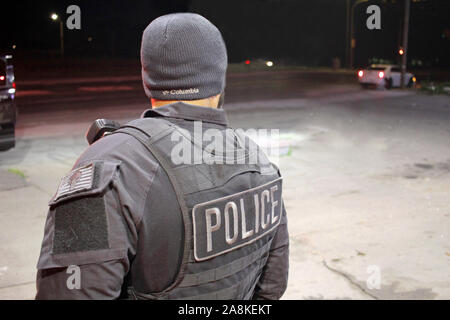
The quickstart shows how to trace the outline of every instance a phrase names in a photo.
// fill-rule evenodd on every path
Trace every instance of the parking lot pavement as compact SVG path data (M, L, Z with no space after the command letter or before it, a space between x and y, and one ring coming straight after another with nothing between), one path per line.
M281 129L281 145L290 144L291 151L280 158L280 165L284 178L284 194L289 220L291 251L290 282L283 299L450 299L450 202L450 99L444 96L427 96L400 92L374 91L361 98L361 93L349 94L345 100L341 97L298 101L302 107L296 109L266 111L265 116L253 121L251 114L244 111L230 115L235 126L255 126Z
M47 204L54 193L61 177L67 172L83 148L82 143L82 137L77 138L35 139L23 139L19 141L15 149L2 154L0 160L0 172L8 174L10 181L0 180L0 240L2 244L0 248L0 299L30 299L34 297L35 291L35 280L36 266L43 235Z
M229 120L234 127L249 128L280 128L281 144L289 149L280 157L279 162L284 178L284 198L288 213L291 247L290 281L284 299L450 299L450 233L450 115L449 98L442 96L419 96L412 92L386 91L364 92L356 91L345 95L317 96L313 94L298 99L254 101L250 103L233 103L229 105ZM0 299L32 299L35 293L35 269L42 239L48 201L54 193L61 177L69 171L74 162L86 147L83 134L88 123L84 117L77 122L68 119L57 124L38 122L22 127L16 149L0 154L0 170L11 182L0 181L0 241ZM122 110L115 115L126 115Z

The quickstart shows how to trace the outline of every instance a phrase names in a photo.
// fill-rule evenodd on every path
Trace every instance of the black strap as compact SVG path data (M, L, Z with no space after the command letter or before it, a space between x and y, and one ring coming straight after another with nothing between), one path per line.
M192 224L189 218L189 211L184 198L184 194L172 169L166 158L162 156L152 142L152 137L143 130L137 127L131 126L123 126L112 134L120 133L127 134L133 137L141 143L155 158L159 163L164 171L165 171L173 187L182 213L184 224L185 244L183 250L182 264L175 280L170 286L163 291L152 295L156 297L162 295L176 287L183 280L185 272L186 266L189 260L189 255L192 242Z
M269 251L272 242L267 242L265 245L255 251L252 252L248 255L235 260L229 263L214 269L210 269L205 271L191 274L187 274L182 281L179 286L180 288L184 287L197 286L205 284L211 282L220 280L239 272L246 268L250 265L261 259L263 255Z

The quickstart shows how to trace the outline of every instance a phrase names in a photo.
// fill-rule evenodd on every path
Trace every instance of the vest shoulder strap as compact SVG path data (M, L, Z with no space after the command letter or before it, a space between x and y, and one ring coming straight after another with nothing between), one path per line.
M189 260L190 249L192 241L192 229L191 222L189 218L189 211L184 198L184 194L175 174L170 165L157 149L152 142L152 136L143 129L142 130L137 122L132 122L115 131L113 134L121 133L129 135L133 137L141 143L155 158L159 163L164 171L167 175L174 189L182 214L184 225L184 231L185 237L181 267L173 283L160 294L162 294L177 286L184 279L185 268ZM155 126L152 131L157 135L167 132L172 126L168 123Z

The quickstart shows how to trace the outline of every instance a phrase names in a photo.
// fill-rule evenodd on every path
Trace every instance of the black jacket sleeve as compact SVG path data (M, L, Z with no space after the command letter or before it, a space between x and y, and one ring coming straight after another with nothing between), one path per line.
M152 183L154 175L158 169L158 165L147 160L144 166L136 162L144 157L119 158L121 153L140 153L146 156L147 152L138 141L131 140L126 136L110 136L101 139L86 150L75 165L75 169L63 179L48 212L41 252L37 267L37 290L36 299L117 299L123 291L126 277L130 269L131 261L136 252L139 222L143 214L146 195ZM91 184L77 192L77 186L82 184L87 178L88 172L93 176ZM60 190L68 190L65 196L59 196ZM91 163L95 164L90 171L84 171Z
M279 300L286 290L288 280L289 260L289 237L287 225L287 217L284 203L283 205L283 214L282 219L274 237L269 254L269 256L253 295L253 299L260 299Z

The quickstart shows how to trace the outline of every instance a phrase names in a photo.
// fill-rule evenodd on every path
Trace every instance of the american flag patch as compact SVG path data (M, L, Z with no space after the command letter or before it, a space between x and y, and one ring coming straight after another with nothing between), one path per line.
M71 195L71 194L92 189L93 187L93 182L94 172L95 168L93 163L85 166L74 170L64 177L61 181L56 194L54 198L55 200Z

